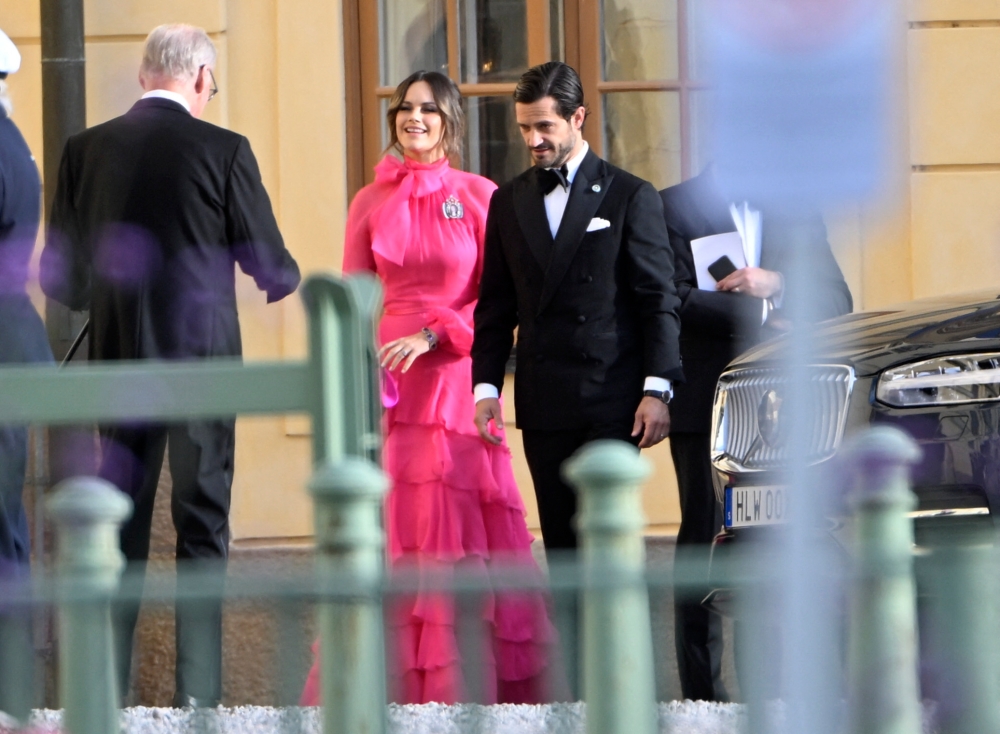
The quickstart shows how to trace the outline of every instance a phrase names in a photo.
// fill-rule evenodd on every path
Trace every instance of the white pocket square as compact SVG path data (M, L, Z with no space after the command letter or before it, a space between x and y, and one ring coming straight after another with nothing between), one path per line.
M610 222L606 219L595 217L589 223L585 232L591 232L601 230L610 227Z

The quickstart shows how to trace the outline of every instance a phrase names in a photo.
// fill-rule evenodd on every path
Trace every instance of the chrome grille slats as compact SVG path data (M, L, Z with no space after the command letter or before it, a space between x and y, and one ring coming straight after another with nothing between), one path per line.
M779 368L743 368L724 373L720 379L720 394L725 400L721 421L712 427L713 460L720 469L752 472L778 469L786 464L791 457L785 445L770 446L761 438L758 423L758 407L768 391L775 390L780 393L787 380ZM848 402L855 379L852 368L842 365L814 365L809 368L809 422L806 427L809 449L807 459L810 463L817 463L831 457L838 447L846 424Z

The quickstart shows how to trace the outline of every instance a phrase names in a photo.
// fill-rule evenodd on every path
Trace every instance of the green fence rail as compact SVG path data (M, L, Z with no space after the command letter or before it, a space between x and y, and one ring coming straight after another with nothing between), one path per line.
M309 356L305 362L246 364L230 361L88 365L60 371L50 368L0 368L0 423L61 424L210 417L255 413L306 413L312 418L314 473L308 485L315 502L316 572L311 579L279 579L246 587L231 583L224 595L316 604L322 655L323 731L378 734L386 728L385 647L382 604L387 594L404 593L413 578L386 579L381 509L388 480L378 467L380 414L373 322L381 296L374 279L313 277L302 288L309 319ZM582 661L588 732L595 734L652 734L657 728L648 586L695 582L696 573L658 578L645 566L640 486L650 469L634 448L613 441L586 446L564 469L580 493L581 568L550 575L552 593L581 593L583 620ZM877 429L845 452L855 473L855 572L846 575L851 584L848 731L915 734L920 731L911 525L907 519L909 465L917 456L911 440L893 429ZM128 500L113 487L93 478L72 478L56 488L46 507L56 526L56 578L40 573L31 589L7 588L9 604L56 604L59 617L59 689L66 727L74 734L108 734L118 730L109 608L122 566L116 529L128 511ZM978 639L992 636L996 599L989 597L979 610L960 610L943 600L938 617L964 614L965 627L947 642L954 667L987 666L990 675L977 684L970 673L968 705L947 731L995 731L997 719L996 656ZM943 598L972 594L989 567L989 551L959 545L943 562L961 564L964 574L952 574ZM498 588L534 588L538 582L502 569L487 581L452 573L441 580L442 589L475 594ZM152 577L144 598L200 593L196 584L181 591L160 589ZM734 585L764 585L767 577L732 574ZM421 585L434 584L433 576L422 576Z

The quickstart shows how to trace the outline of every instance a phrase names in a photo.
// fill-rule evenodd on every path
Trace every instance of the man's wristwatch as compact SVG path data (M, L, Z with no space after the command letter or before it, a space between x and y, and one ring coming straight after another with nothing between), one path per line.
M643 391L643 397L652 397L661 401L665 404L669 404L672 397L672 392L647 389Z

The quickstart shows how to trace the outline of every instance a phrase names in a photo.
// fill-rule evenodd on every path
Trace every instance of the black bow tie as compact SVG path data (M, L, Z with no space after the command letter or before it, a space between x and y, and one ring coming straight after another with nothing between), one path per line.
M554 190L557 186L562 186L565 190L569 190L568 171L567 165L563 164L560 168L537 169L537 178L538 184L543 196L548 194Z

